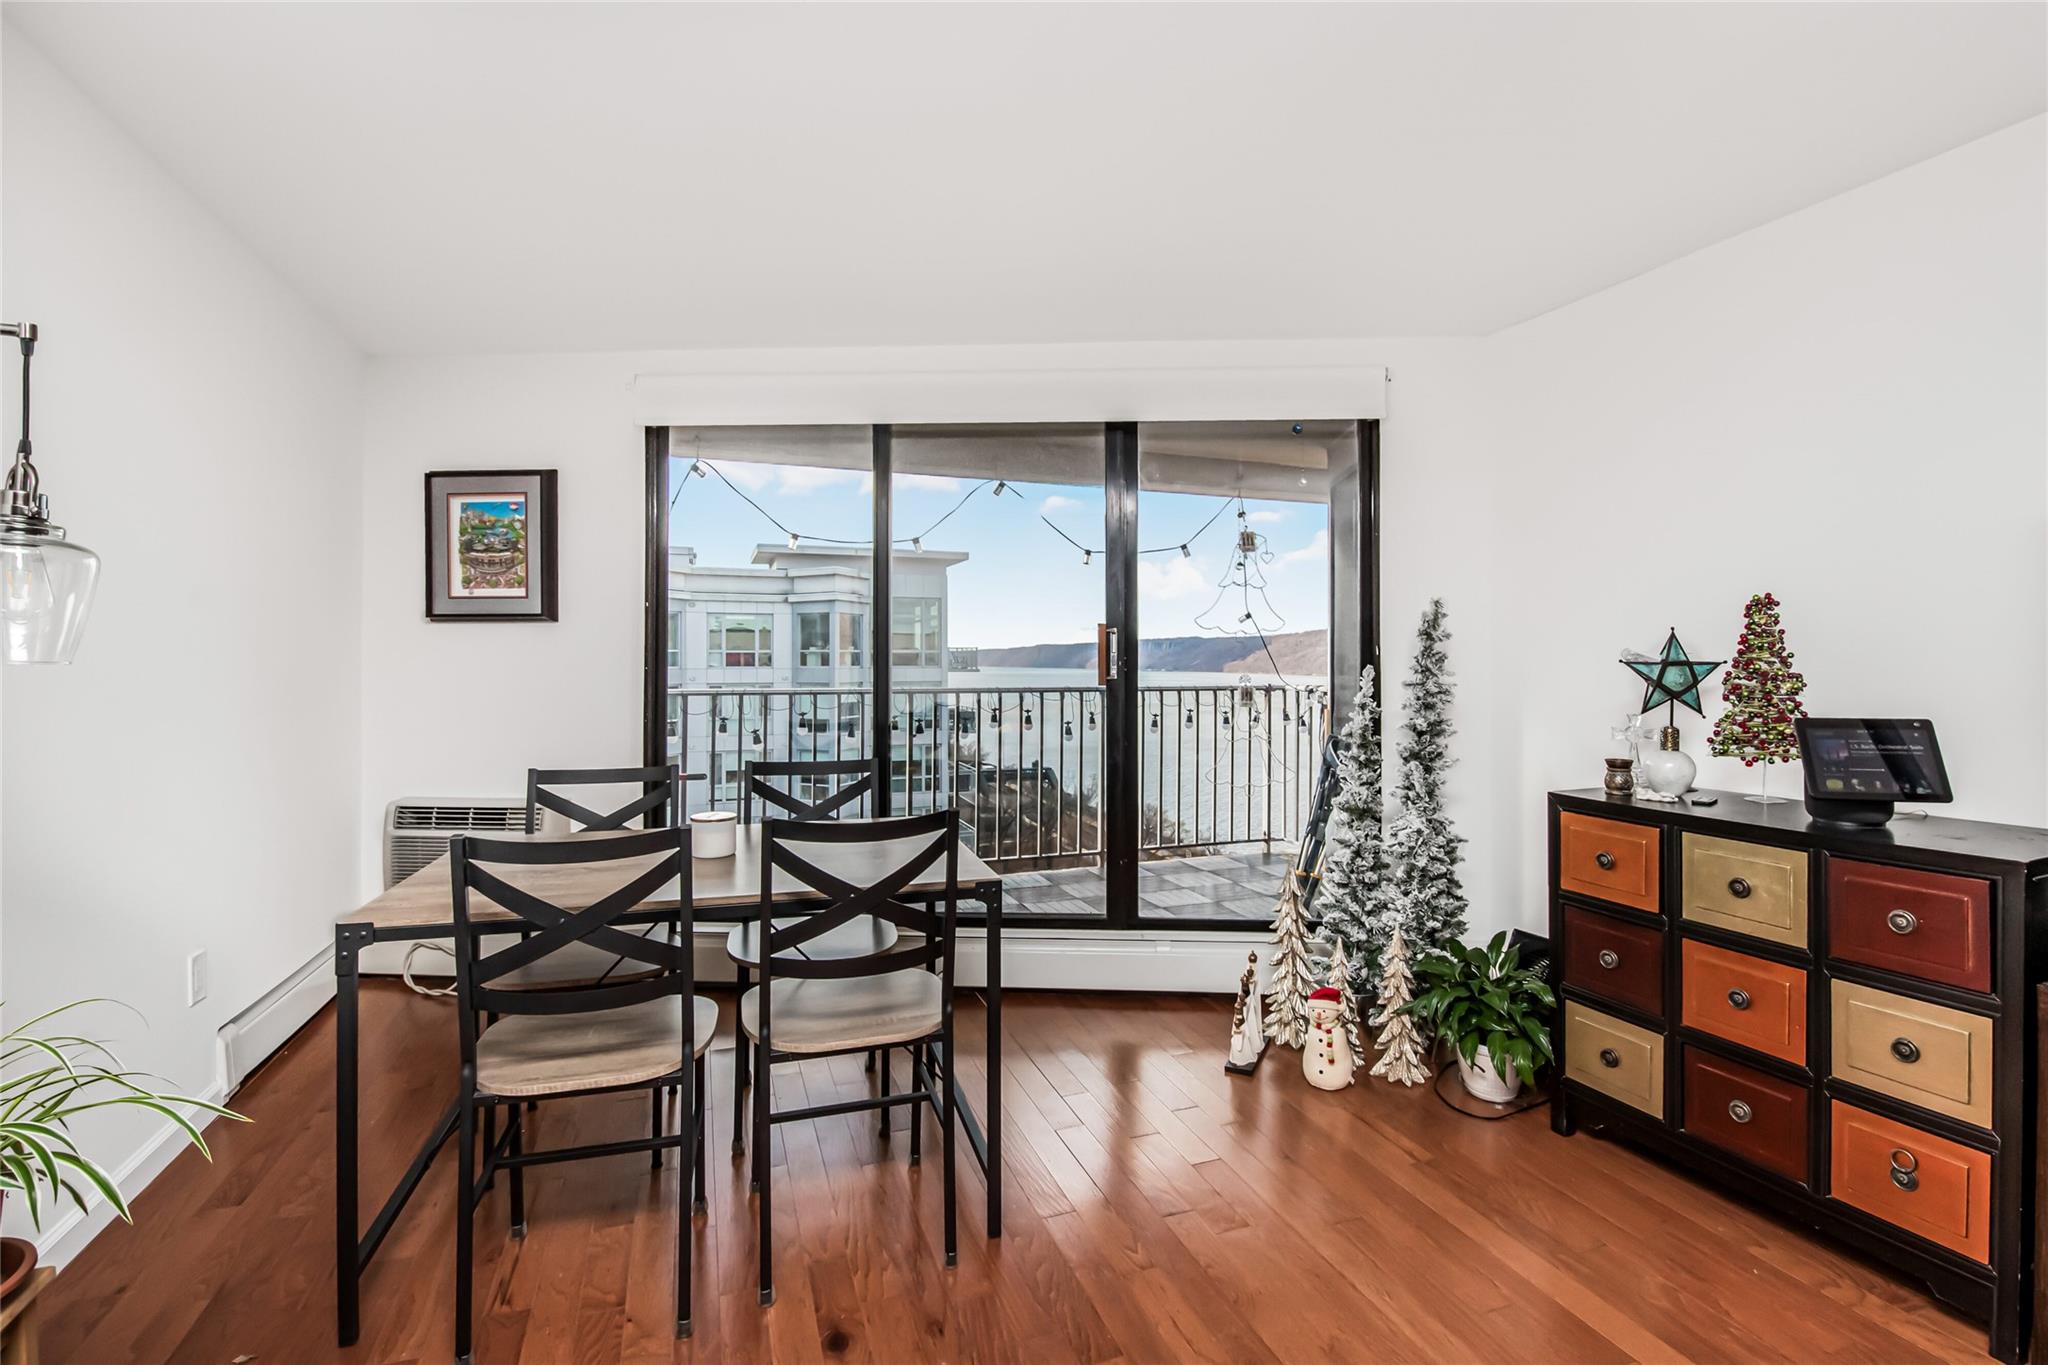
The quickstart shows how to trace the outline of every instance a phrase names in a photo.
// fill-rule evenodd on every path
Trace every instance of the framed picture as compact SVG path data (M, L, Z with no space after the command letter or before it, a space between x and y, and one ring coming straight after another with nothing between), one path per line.
M557 621L557 472L553 470L466 470L428 472L425 477L425 599L427 619L434 621Z

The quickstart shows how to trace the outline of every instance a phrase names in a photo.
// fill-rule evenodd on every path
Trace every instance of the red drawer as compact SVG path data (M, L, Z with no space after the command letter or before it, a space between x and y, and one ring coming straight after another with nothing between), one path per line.
M1802 1087L1690 1046L1684 1052L1684 1127L1690 1134L1765 1168L1806 1184L1808 1180L1809 1091Z
M1663 952L1665 935L1654 926L1630 924L1574 906L1563 908L1563 979L1569 985L1660 1017L1663 1011Z
M1981 879L1830 857L1827 874L1829 953L1834 957L1945 984L1986 992L1991 989L1991 936L1990 883Z

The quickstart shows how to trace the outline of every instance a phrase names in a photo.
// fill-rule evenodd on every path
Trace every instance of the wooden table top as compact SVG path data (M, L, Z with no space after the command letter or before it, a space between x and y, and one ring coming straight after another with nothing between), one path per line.
M343 924L367 924L382 929L452 925L454 912L449 858L444 855L336 922ZM499 865L491 869L508 882L569 911L586 908L659 861L658 855L606 864L547 867ZM755 906L759 900L761 841L759 826L740 826L736 831L736 854L729 858L692 860L693 904L697 912ZM805 844L802 855L823 870L856 885L866 885L904 863L927 839L923 836L871 844ZM957 862L962 893L1000 885L1000 876L963 842ZM776 901L801 901L817 895L795 878L777 868L773 890ZM469 902L473 921L512 920L518 917L475 892ZM676 909L680 904L680 886L673 880L643 902L650 909ZM928 875L912 883L903 893L907 898L943 885L943 865L935 863ZM524 841L543 837L494 833L490 838ZM614 837L608 834L578 834L570 839Z

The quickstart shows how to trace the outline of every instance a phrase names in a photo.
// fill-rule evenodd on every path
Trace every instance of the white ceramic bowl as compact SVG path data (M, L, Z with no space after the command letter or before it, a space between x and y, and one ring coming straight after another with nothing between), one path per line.
M727 811L710 811L690 815L689 820L692 831L692 856L699 859L728 858L735 855L737 819L735 813Z

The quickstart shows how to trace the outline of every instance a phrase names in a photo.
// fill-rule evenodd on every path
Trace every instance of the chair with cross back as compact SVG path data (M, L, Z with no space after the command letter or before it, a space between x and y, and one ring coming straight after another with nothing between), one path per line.
M760 984L742 995L739 1028L754 1045L756 1083L752 1092L753 1165L758 1190L760 1303L773 1303L772 1176L768 1155L770 1125L873 1109L912 1105L910 1162L919 1163L923 1108L928 1105L941 1127L944 1165L943 1224L946 1265L957 1263L954 1109L953 1105L955 957L960 847L958 811L946 810L921 815L853 822L767 820L762 827L760 886L763 941L759 959ZM777 1112L766 1079L774 1062L900 1048L910 1057L910 1090ZM874 917L919 937L916 943L854 956L806 956L802 949L862 917ZM783 924L771 920L778 877L795 882L824 901L824 908Z
M755 760L744 764L742 774L740 824L753 825L758 801L761 815L802 821L836 819L842 815L866 812L874 785L874 767L872 760ZM732 1153L739 1156L744 1150L746 1087L752 1082L745 1048L740 1048L735 1067ZM751 972L745 964L751 955L741 945L752 945L752 926L736 926L729 939L729 955L734 959L738 991L743 995L751 984ZM858 926L869 935L880 933L893 943L893 930L885 926ZM867 1071L877 1072L881 1060L878 1052L868 1055ZM887 1111L880 1117L886 1134Z
M520 841L461 836L451 842L460 1056L455 1336L458 1361L470 1362L474 1221L477 1204L500 1170L509 1174L512 1235L525 1235L524 1169L537 1164L619 1155L680 1149L685 1158L678 1198L676 1333L688 1336L691 1317L690 1210L704 1205L704 1054L718 1021L716 1003L696 994L690 942L644 937L619 923L672 883L679 889L681 920L689 922L692 888L689 830L656 828L603 839ZM668 1087L682 1094L677 1132L580 1146L526 1151L524 1107L540 1102L646 1089L658 1100ZM647 974L543 991L504 989L501 983L520 971L579 944L647 968ZM502 1137L487 1128L478 1170L479 1115L506 1111ZM528 887L561 887L573 880L581 889L558 904Z

